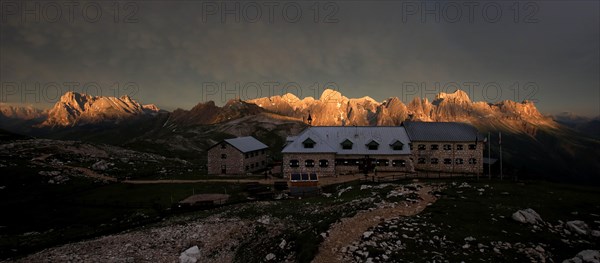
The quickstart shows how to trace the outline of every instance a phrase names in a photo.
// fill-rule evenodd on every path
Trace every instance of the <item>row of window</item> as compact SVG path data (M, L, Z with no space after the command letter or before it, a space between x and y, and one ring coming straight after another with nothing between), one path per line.
M464 160L461 158L456 158L454 162L454 164L459 164L457 165L464 164ZM438 164L440 160L437 158L431 158L429 163L432 164ZM417 163L420 164L426 164L426 158L418 158ZM443 164L452 164L452 159L448 158L444 158L446 159L443 159ZM475 158L470 158L468 162L470 164L477 164L477 159Z
M305 167L314 167L315 165L315 161L311 159L309 159L304 162ZM322 160L319 160L319 167L328 167L329 163L328 160L324 159L320 159ZM290 164L289 162L290 167L299 167L300 165L300 164L299 160L297 160L293 159L295 160L290 160Z
M254 152L251 152L249 156L248 152L246 155L245 153L245 157L246 159L250 157L254 157L255 156ZM227 159L227 154L221 154L221 159ZM263 149L261 154L264 154L264 150ZM256 156L258 156L258 154L260 153L256 152Z
M255 162L257 163L253 163L249 165L247 165L245 166L245 170L248 171L248 170L260 167L259 164L259 162ZM260 162L263 167L265 165L265 161L262 161Z
M437 144L431 144L430 146L430 150L439 150L439 145ZM443 146L443 150L452 150L452 145L450 144L444 144ZM417 148L419 150L426 150L426 145L424 144L419 144ZM469 150L475 150L477 147L477 145L475 144L469 144L468 147ZM457 144L456 146L456 150L462 150L464 149L464 145L462 144Z
M335 165L342 166L355 166L363 164L364 160L362 159L335 159ZM372 162L379 166L389 166L391 161L387 159L372 159ZM406 167L406 160L399 159L397 160L392 160L391 165L394 167ZM315 160L309 159L304 161L304 167L315 167ZM289 166L293 168L300 167L300 161L294 159L290 161ZM321 159L318 163L319 167L328 167L329 161L325 159Z
M249 158L261 155L264 155L265 154L265 150L262 150L258 151L253 151L245 154L245 157L246 159Z
M292 182L299 181L318 181L318 178L316 174L315 173L307 174L305 173L301 174L293 173L292 175L291 173L291 178L290 178Z
M353 142L347 139L346 140L339 144L341 144L343 150L351 150L353 147ZM403 143L398 140L397 139L394 143L390 144L390 146L393 150L397 150L398 151L403 149ZM374 140L372 140L367 144L366 145L369 151L370 150L378 150L379 144L379 143ZM316 143L316 142L309 138L308 138L304 141L303 142L304 148L313 148Z

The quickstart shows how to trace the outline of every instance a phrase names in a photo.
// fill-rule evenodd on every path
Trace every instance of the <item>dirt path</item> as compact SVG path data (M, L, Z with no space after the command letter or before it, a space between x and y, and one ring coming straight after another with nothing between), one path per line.
M383 220L400 216L412 216L417 214L424 210L428 204L435 202L436 198L430 193L432 189L430 186L426 186L417 191L421 199L415 203L392 207L380 208L369 211L362 211L353 217L344 219L332 226L327 237L321 245L318 253L312 262L317 263L341 262L343 256L340 252L341 248L350 244L354 241L359 240L365 231L372 227L376 226Z
M117 181L117 179L112 177L106 176L102 174L96 172L90 169L82 167L68 166L66 165L64 166L78 171L84 174L85 176L97 179L99 179L104 181L115 182Z
M285 181L288 179L271 178L267 179L209 179L187 180L126 180L122 181L123 183L138 184L166 184L170 183L177 184L193 183L214 182L244 183L251 182L257 182L261 184L271 185L277 181ZM360 179L362 177L359 175L343 175L345 176L331 177L323 177L319 178L319 185L322 186L352 181Z

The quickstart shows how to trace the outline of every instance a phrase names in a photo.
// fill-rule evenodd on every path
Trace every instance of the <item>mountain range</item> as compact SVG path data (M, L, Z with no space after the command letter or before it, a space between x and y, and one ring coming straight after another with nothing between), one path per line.
M398 97L391 97L380 102L369 97L347 98L337 91L328 89L317 99L310 97L301 99L291 94L253 99L245 101L237 99L230 100L224 106L218 106L212 101L200 103L188 110L179 109L169 112L150 104L144 105L127 96L119 97L97 97L71 92L65 93L51 109L39 110L32 107L16 107L0 103L0 128L13 133L47 138L77 140L113 144L149 152L160 152L199 162L205 162L204 151L211 145L224 138L252 135L272 146L274 159L280 157L277 149L283 146L286 136L297 133L306 127L308 115L312 118L312 125L325 125L390 126L399 125L404 121L452 121L470 123L484 133L491 132L491 139L496 140L497 132L502 131L505 157L511 162L504 166L513 173L560 177L579 178L600 178L600 160L600 140L592 135L600 133L597 119L586 121L574 117L556 116L546 116L540 113L531 101L516 102L508 100L494 103L472 101L465 92L458 90L453 93L438 93L431 102L426 98L415 98L406 105ZM497 153L498 145L492 144L493 158Z

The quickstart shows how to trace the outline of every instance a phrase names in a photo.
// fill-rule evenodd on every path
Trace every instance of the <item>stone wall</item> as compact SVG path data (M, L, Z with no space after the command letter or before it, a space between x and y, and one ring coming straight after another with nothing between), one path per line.
M283 157L283 168L284 176L288 176L292 173L316 173L320 176L331 176L336 174L353 173L359 173L359 165L335 165L335 159L361 159L365 156L349 155L336 155L333 153L286 153ZM377 166L377 171L388 171L409 172L414 171L414 166L410 159L410 155L370 155L370 158L379 159L379 160L386 159L390 163L386 166ZM405 166L392 166L392 160L405 160ZM319 167L319 160L328 160L328 167ZM307 160L314 160L315 163L314 167L306 167L305 162ZM290 160L298 160L299 164L299 167L290 167Z
M410 172L414 171L414 166L410 159L411 155L369 155L369 159L370 158L377 160L388 160L388 166L383 162L376 166L377 171L388 172ZM360 173L359 166L357 165L336 165L335 169L338 174L351 173ZM335 159L364 159L365 156L361 155L337 155ZM393 166L393 160L404 160L404 166L399 165L397 166Z
M222 168L225 168L225 174L234 175L241 175L257 171L265 168L267 164L267 153L266 149L245 153L240 152L239 150L226 142L222 142L222 143L211 148L208 152L208 160L207 164L208 170L208 174L222 174Z
M483 154L484 142L478 142L475 149L469 149L469 145L475 145L475 142L423 142L413 141L412 144L413 161L417 170L430 171L436 171L454 173L483 173ZM432 145L438 145L438 150L432 149ZM445 164L445 159L450 159L450 163ZM450 149L445 149L444 145L450 145ZM434 163L434 158L437 158L437 164ZM462 150L459 149L459 145L462 145ZM461 164L459 159L463 159ZM423 145L425 149L422 149Z
M283 172L285 177L289 177L293 173L315 173L319 176L331 176L335 175L335 153L287 153L283 155ZM299 167L290 167L290 160L298 160L299 164ZM314 167L306 167L305 162L308 160L314 160ZM319 162L321 160L327 160L329 164L325 167L320 167Z

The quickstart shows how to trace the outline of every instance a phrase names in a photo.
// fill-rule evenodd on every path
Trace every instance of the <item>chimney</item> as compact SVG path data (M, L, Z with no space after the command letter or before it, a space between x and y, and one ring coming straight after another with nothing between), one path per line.
M309 126L312 126L312 118L309 110L308 119L307 117L307 122Z

